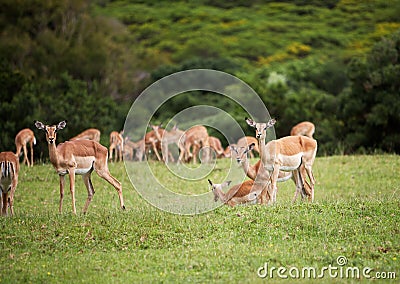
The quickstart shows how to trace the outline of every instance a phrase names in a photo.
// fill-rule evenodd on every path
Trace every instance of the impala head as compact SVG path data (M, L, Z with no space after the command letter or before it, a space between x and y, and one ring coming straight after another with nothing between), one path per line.
M233 157L237 159L235 160L239 163L240 163L244 162L247 158L247 153L253 150L255 146L255 143L251 143L253 144L248 145L248 147L242 147L230 146L230 148L233 154Z
M258 139L265 139L266 137L266 133L267 129L273 126L276 122L276 120L275 119L271 119L266 123L257 123L253 120L249 118L247 118L245 119L248 125L256 129L256 133L255 137Z
M55 143L56 139L57 131L62 129L65 128L66 124L66 122L65 120L60 122L56 125L51 125L53 126L46 125L39 121L35 121L35 126L40 130L42 130L46 132L46 139L49 144L51 144Z
M157 138L157 139L161 141L162 138L159 132L160 129L162 129L161 126L162 128L162 124L156 125L150 124L149 126L154 132Z
M211 190L214 194L214 201L217 202L220 197L220 193L224 187L228 186L231 182L232 181L225 181L224 183L220 184L213 184L211 180L209 178L208 181L211 187Z

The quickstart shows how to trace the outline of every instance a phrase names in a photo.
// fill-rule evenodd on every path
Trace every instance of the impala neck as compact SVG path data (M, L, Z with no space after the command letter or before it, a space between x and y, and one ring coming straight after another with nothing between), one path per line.
M50 160L53 165L55 165L57 164L59 159L57 150L55 142L51 144L49 143L48 142L48 147Z
M225 193L219 188L217 188L215 189L218 196L220 200L224 203L226 202L226 198Z
M266 151L265 138L261 139L258 139L259 152L260 158L261 161L265 161L267 157L266 156Z
M249 161L246 157L242 162L242 167L248 177L254 180L254 179L256 175L256 169L255 171L254 167L250 166Z

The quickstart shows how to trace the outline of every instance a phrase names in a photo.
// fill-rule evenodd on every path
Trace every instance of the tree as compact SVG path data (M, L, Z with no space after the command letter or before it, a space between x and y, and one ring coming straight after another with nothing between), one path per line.
M398 130L400 125L400 31L399 31L383 39L374 45L372 49L365 58L356 58L349 65L349 76L352 82L352 89L341 94L341 118L346 126L344 129L344 141L348 146L350 152L362 148L372 151L379 149L386 151L400 153L400 135Z

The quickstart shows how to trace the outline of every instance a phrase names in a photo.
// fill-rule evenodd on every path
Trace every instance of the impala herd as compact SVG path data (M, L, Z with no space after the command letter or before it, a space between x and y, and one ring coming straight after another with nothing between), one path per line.
M246 123L255 130L255 137L247 136L240 138L236 144L232 144L224 149L219 139L209 135L205 126L198 125L184 131L175 126L169 131L158 125L148 125L151 129L141 140L133 142L121 132L113 131L110 135L110 144L109 149L100 144L100 131L94 128L90 128L62 143L56 144L57 132L65 128L67 121L62 121L55 125L47 125L39 121L34 122L35 128L44 131L48 147L50 160L60 178L60 191L59 212L62 212L65 182L65 175L69 175L70 190L72 198L72 211L76 215L75 196L75 175L82 175L88 194L82 213L86 213L95 192L91 179L91 174L94 170L98 175L112 185L117 191L121 208L125 209L121 183L110 174L108 167L108 161L120 161L124 160L139 161L153 157L165 163L176 162L169 149L169 145L174 144L179 148L179 154L176 163L192 162L196 163L200 155L201 162L209 162L213 154L216 158L229 157L237 161L250 179L240 184L234 185L225 193L222 188L229 185L230 180L217 184L208 179L215 200L231 206L242 204L272 204L276 202L278 189L277 183L292 179L295 184L294 203L299 194L310 201L314 201L314 190L315 180L312 169L317 150L317 142L313 138L315 127L313 123L305 121L294 126L291 131L289 136L266 142L267 131L277 122L272 119L265 123L256 122L251 119L246 118ZM36 143L36 139L32 130L27 128L20 131L15 137L16 153L10 152L0 152L0 186L2 193L2 215L7 215L7 208L10 208L10 216L14 214L13 205L14 194L18 183L19 166L19 157L24 154L23 162L32 168L33 164L33 147ZM250 159L254 158L253 150L259 153L259 159L254 165L250 165ZM30 159L29 161L27 146L28 142L30 147Z

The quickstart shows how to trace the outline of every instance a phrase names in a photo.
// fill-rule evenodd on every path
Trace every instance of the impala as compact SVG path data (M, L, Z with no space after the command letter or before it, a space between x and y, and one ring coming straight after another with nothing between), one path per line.
M296 135L302 136L300 135L306 136L312 138L315 131L315 126L313 123L306 121L299 123L292 128L290 134L292 136L298 136Z
M124 138L122 137L123 131L119 132L115 131L112 131L110 134L110 144L109 148L110 156L110 161L111 161L113 156L113 152L115 151L115 155L114 162L118 161L122 161L123 147Z
M149 125L149 127L153 129L145 134L144 140L145 142L145 149L146 155L151 149L154 152L158 160L160 161L162 160L159 154L158 149L162 148L161 147L161 142L157 137L156 132L161 132L160 135L161 137L162 135L163 130L159 124L159 126L153 125Z
M197 156L200 149L204 147L204 153L205 157L204 161L208 163L210 156L208 137L209 137L207 130L204 126L200 125L196 125L191 128L185 132L184 141L185 148L186 162L193 158L193 163L197 163ZM192 148L193 154L189 149Z
M273 119L269 120L268 123L257 123L251 119L245 119L248 125L256 129L256 137L258 141L260 152L260 159L266 170L270 173L272 192L272 202L276 202L277 186L277 180L280 170L287 171L295 171L294 178L301 177L301 183L300 182L296 184L297 191L301 191L302 186L301 184L304 184L305 177L298 173L299 167L303 164L310 180L311 194L311 202L314 198L314 189L315 179L313 175L312 168L315 158L317 150L317 142L313 139L303 136L289 136L268 142L268 144L265 144L266 134L267 129L273 126L277 122Z
M209 136L208 141L210 148L214 150L216 154L216 157L219 158L224 156L224 150L222 146L221 141L220 142L219 138L213 136Z
M14 215L13 202L15 192L18 182L19 166L19 162L17 156L12 152L0 152L0 188L2 192L2 214L3 216L7 215L7 208L10 207L10 215L12 216Z
M22 130L17 134L15 138L16 152L17 157L19 158L21 154L21 150L23 147L24 157L23 163L25 163L29 166L33 166L33 145L36 145L36 139L32 130L28 128ZM30 145L31 159L30 163L27 156L27 143L31 144Z
M64 194L65 175L69 173L70 186L70 190L72 198L72 205L73 213L76 214L75 199L75 174L83 175L83 180L88 192L88 196L82 213L86 213L95 192L91 180L91 174L93 170L102 178L111 184L115 188L118 193L121 208L125 209L122 192L122 187L120 182L110 174L107 163L108 157L108 152L107 148L97 142L90 140L84 140L68 141L61 143L56 147L56 139L57 131L64 129L66 125L66 121L62 121L55 125L49 126L35 120L35 126L40 130L45 131L48 145L50 160L60 178L60 196L59 211L61 214Z
M70 141L81 140L92 140L98 142L100 142L100 137L101 133L100 130L94 128L90 128L82 132L76 136L69 139Z
M208 179L209 184L211 185L211 189L214 194L214 200L216 203L219 199L223 203L233 207L240 204L255 204L259 202L259 197L264 188L267 185L265 184L256 183L256 182L252 180L248 180L240 184L235 185L230 188L225 194L221 189L227 186L231 183L231 181L227 181L220 184L215 184L210 180Z
M261 175L267 176L265 178L269 178L269 173L262 165L261 159L254 165L250 165L247 155L248 152L252 151L255 145L253 142L252 144L247 147L240 147L231 146L233 156L242 167L248 177L254 180ZM296 186L296 191L293 200L294 203L296 201L298 193L300 193L303 199L306 196L310 196L311 192L311 188L307 181L304 180L304 184L298 183L302 181L298 179L290 172L285 172L280 170L278 177L277 182L284 182L292 178ZM302 174L304 174L304 165L300 166L300 170L302 170ZM302 185L301 189L297 189L297 185Z
M180 151L181 152L185 151L184 147L180 141L181 137L184 136L184 131L180 130L176 125L170 131L160 128L160 126L156 126L152 125L152 127L157 138L161 143L162 158L165 164L166 162L166 165L169 161L169 157L171 157L171 160L174 161L172 154L170 153L168 149L168 145L175 143L178 147ZM182 161L178 159L178 164Z
M128 155L130 160L133 160L135 155L136 160L141 161L143 160L143 158L145 151L145 146L144 139L142 139L136 142L129 140L129 137L125 137L124 142L124 154L126 154Z

